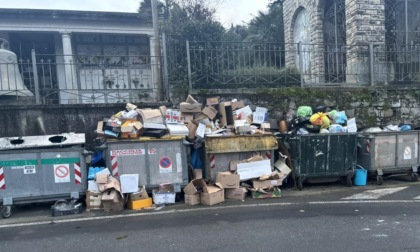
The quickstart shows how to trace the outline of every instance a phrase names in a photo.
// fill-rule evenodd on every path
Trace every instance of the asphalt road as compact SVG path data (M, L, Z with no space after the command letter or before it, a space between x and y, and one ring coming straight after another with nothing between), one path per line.
M247 204L225 204L212 207L202 207L173 210L169 206L166 210L132 216L126 215L115 215L93 218L64 220L45 224L34 223L20 226L0 226L0 251L160 251L323 251L420 251L420 201L412 198L420 194L419 185L394 187L393 193L380 196L381 191L367 192L363 195L374 195L377 200L346 200L345 198L364 191L359 189L336 193L322 193L309 195L311 201L306 200L304 196L300 197L279 199L256 204L254 200ZM326 195L331 199L326 201Z

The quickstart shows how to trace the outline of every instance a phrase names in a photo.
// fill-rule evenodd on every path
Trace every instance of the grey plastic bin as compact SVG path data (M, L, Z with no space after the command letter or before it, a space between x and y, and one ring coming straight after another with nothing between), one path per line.
M85 141L85 134L70 134L35 136L0 138L0 200L3 206L2 211L2 216L7 218L11 216L11 205L27 203L35 203L45 201L53 201L61 199L77 199L87 190L87 175L85 157L83 154Z
M399 131L397 132L388 132L366 133L359 135L358 140L358 164L369 171L369 173L377 175L377 184L380 185L384 182L382 176L400 174L410 174L413 181L418 181L418 176L417 171L420 163L419 154L419 147L420 131Z

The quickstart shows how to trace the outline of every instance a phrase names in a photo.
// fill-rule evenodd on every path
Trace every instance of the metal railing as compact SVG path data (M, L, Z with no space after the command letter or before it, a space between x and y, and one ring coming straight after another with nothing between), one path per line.
M190 90L195 89L216 89L259 88L267 87L272 88L294 86L328 86L335 85L358 86L420 84L420 45L413 45L389 46L373 44L359 45L288 44L273 43L219 42L196 42L186 41L186 53L188 73L188 81Z
M22 59L10 62L0 62L0 99L8 98L16 103L24 102L31 104L62 104L136 102L156 100L157 91L155 83L155 75L159 74L156 70L157 58L146 55L127 56L123 55L99 56L55 55L37 55L33 50L31 59Z

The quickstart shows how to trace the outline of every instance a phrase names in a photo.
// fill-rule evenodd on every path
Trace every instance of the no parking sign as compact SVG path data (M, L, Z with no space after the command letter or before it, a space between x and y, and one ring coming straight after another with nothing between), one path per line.
M159 161L159 167L160 173L172 173L172 159L166 156L164 157L162 157Z

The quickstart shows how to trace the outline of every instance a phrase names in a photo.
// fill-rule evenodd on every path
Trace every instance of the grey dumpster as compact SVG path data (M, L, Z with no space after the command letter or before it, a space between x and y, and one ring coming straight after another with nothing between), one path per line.
M410 174L413 181L417 181L418 177L417 170L420 163L419 156L419 143L420 131L404 131L399 132L388 132L366 133L359 135L358 140L358 164L368 170L369 174L375 174L377 177L377 184L380 185L384 182L382 176L401 174Z
M113 175L117 177L123 174L139 174L139 186L145 186L149 190L157 188L159 184L169 183L174 184L176 193L181 191L181 187L186 185L188 181L187 148L184 144L185 137L169 137L167 138L135 140L108 140L105 155L106 162Z
M3 205L2 212L3 217L10 217L11 213L11 206L17 204L32 203L70 198L78 199L87 190L87 181L85 157L82 154L84 149L85 139L85 134L71 134L66 134L46 136L33 136L4 138L0 138L0 199Z
M219 172L229 171L230 161L244 160L251 157L256 154L261 155L265 158L271 160L271 165L274 166L274 151L278 148L276 136L270 135L237 135L235 136L229 136L207 137L205 141L206 167L205 175L207 179L215 179L218 171Z
M347 133L345 134L309 134L292 136L290 135L277 135L278 141L285 141L290 153L291 158L297 180L297 186L300 191L303 187L303 183L306 179L309 182L333 182L341 179L345 179L347 185L351 187L354 173L354 166L356 162L357 154L356 146L357 134Z

